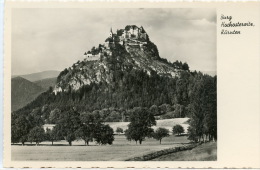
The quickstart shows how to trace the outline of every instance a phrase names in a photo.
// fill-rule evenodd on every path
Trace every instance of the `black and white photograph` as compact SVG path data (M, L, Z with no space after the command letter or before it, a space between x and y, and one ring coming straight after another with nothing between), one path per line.
M12 8L11 53L11 155L11 161L161 161L218 161L217 148L218 135L217 108L217 17L216 8Z

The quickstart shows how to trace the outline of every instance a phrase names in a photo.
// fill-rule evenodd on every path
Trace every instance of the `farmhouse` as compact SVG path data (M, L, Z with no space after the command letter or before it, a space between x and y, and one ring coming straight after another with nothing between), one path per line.
M85 51L84 56L84 60L90 61L99 60L101 55L101 53L95 54L94 55L90 52L86 53Z
M56 94L55 95L59 92L62 92L62 88L60 87L55 86L54 91L52 91Z
M55 124L45 124L44 123L43 128L46 133L47 129L53 130L52 129L54 128Z

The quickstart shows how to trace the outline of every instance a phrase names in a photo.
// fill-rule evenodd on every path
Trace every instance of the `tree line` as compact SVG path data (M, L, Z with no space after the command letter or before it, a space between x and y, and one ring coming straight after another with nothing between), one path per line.
M42 121L33 121L30 117L26 117L22 116L15 120L15 124L12 124L12 138L11 142L16 143L21 142L23 146L27 142L35 142L36 145L43 141L51 141L53 146L54 141L66 140L71 147L73 141L81 139L85 142L85 145L89 145L89 143L94 141L98 144L104 145L108 144L111 145L114 140L114 131L109 125L105 125L103 121L102 121L105 115L100 111L95 111L91 113L87 112L80 113L75 109L77 108L73 108L68 111L64 112L57 111L52 114L51 119L56 122L55 126L51 129L44 130L43 126ZM159 128L154 131L151 127L157 125L153 114L147 108L135 107L132 111L130 118L130 123L127 130L125 130L125 135L128 141L134 140L137 144L138 140L140 144L147 138L153 138L159 140L161 145L161 140L165 137L169 136L169 130L164 128ZM179 135L185 131L181 125L177 125L173 127L173 134ZM117 128L116 132L124 133L121 128Z
M55 125L52 130L48 129L44 133L43 126L44 122L43 117L39 113L45 109L44 107L40 110L33 110L29 115L19 115L19 116L12 114L12 116L17 116L16 118L12 117L12 128L11 142L16 143L20 142L24 145L25 142L36 142L36 145L45 140L53 142L59 140L66 140L71 145L74 140L80 139L84 140L86 145L88 145L90 141L96 141L96 143L104 145L107 144L112 144L114 140L114 131L109 125L105 125L104 121L108 113L103 110L96 110L92 112L83 112L79 113L75 107L74 107L67 111L63 111L56 109L52 111L49 119L56 124ZM158 128L155 132L151 127L156 125L156 123L154 114L151 109L143 107L135 107L130 112L130 122L125 133L127 140L133 140L142 144L146 137L150 138L153 137L161 142L162 138L169 136L169 130L162 128ZM214 110L213 106L208 103L206 108L204 103L200 100L200 103L192 104L192 116L189 121L188 138L189 139L195 142L199 142L202 140L216 140L216 121L214 115L217 112L210 112ZM173 134L180 134L184 133L183 127L179 125L173 126ZM122 133L122 128L116 131ZM196 111L195 109L198 109L199 105L201 110ZM193 99L200 99L200 94L197 98ZM208 99L210 99L210 95Z
M162 112L164 106L166 106L167 112L163 112L164 118L190 117L189 112L191 101L193 84L196 83L197 79L202 76L207 76L200 73L181 72L179 77L172 78L161 76L154 72L152 72L150 76L143 71L133 70L129 72L114 72L114 80L111 84L105 83L107 82L93 83L83 86L78 90L59 93L56 95L52 93L52 89L43 93L31 103L16 112L17 114L26 113L30 113L32 110L47 104L50 110L46 114L46 118L52 109L58 108L62 110L75 106L80 111L90 111L115 108L115 111L132 109L135 107L154 107L155 111L161 109L157 112Z
M71 145L74 140L80 139L84 140L86 145L88 145L90 141L94 141L98 144L104 145L108 144L111 145L114 140L114 132L112 128L108 125L104 124L102 116L103 116L99 111L79 113L74 106L73 108L67 111L57 111L53 113L51 117L56 123L52 130L48 129L47 128L46 133L43 128L43 122L40 117L35 117L30 114L26 116L27 115L22 115L18 117L12 121L11 134L11 143L17 143L21 142L23 146L25 142L35 142L36 145L45 140L53 142L59 140L65 140Z

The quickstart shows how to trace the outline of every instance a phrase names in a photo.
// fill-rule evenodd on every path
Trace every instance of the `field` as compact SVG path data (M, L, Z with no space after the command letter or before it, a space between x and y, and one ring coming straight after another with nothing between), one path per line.
M126 159L134 157L139 156L164 149L183 145L183 143L188 143L187 136L183 136L177 137L172 135L162 140L161 146L158 141L154 139L146 139L142 145L137 144L133 141L127 141L124 135L115 135L115 140L113 145L97 145L93 142L90 143L90 146L84 146L84 141L74 141L72 146L68 146L68 142L64 141L55 142L53 147L50 142L43 142L38 146L30 146L34 144L26 143L26 146L16 145L11 145L12 155L12 160L21 161L118 161L122 161Z
M184 127L185 133L187 133L188 125L187 121L188 121L189 118L175 118L173 119L168 119L160 120L156 120L156 126L151 127L154 129L156 129L160 127L168 129L170 132L171 134L173 126L179 124ZM113 128L114 131L116 131L116 128L119 127L123 129L124 130L128 129L127 128L127 124L128 126L129 122L108 122L106 123L110 125L109 126Z
M183 151L166 155L161 156L150 161L216 161L217 159L217 143L213 142L210 143L206 143L199 146L191 150Z
M134 157L165 149L183 145L183 143L188 143L187 136L183 136L177 137L172 135L166 138L162 138L162 142L161 146L158 141L154 139L147 139L140 145L135 143L135 141L127 141L124 135L115 135L115 139L113 145L109 145L101 146L97 145L93 142L90 143L90 146L85 146L83 141L74 141L72 146L68 146L68 143L66 141L62 141L54 142L54 146L51 146L51 142L43 142L38 146L30 146L35 144L27 143L26 142L26 146L16 145L12 145L12 160L31 160L35 161L39 160L44 161L108 161L112 160L114 161L123 160ZM157 120L157 125L152 128L156 129L160 127L167 128L171 133L173 125L179 124L183 126L186 133L188 125L187 122L188 118L176 118L178 119L173 119ZM107 122L115 131L118 126L124 130L127 129L128 122Z

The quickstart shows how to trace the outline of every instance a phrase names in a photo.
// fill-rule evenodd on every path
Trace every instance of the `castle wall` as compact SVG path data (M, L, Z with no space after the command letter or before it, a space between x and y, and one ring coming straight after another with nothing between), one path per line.
M146 39L147 38L146 33L141 33L140 36L140 38L142 38Z
M55 96L58 92L62 92L62 88L60 87L56 87L56 85L53 91L55 94Z
M135 29L134 28L133 33L137 38L139 34L139 29Z
M123 35L119 36L119 44L127 46L128 45L135 47L142 47L147 42L141 42L137 39L140 38L142 38L147 39L147 35L142 30L142 28L134 27L134 28L132 27L128 30L123 30L122 34ZM107 39L104 43L102 48L98 55L93 55L90 53L84 55L84 60L87 61L100 60L101 56L101 55L106 54L110 56L112 55L110 48L112 48L115 46L114 42L109 42ZM113 38L113 33L111 28L111 30L108 37ZM114 35L116 35L115 33Z
M100 53L96 55L92 55L92 54L86 56L84 60L89 61L99 60L101 55Z

